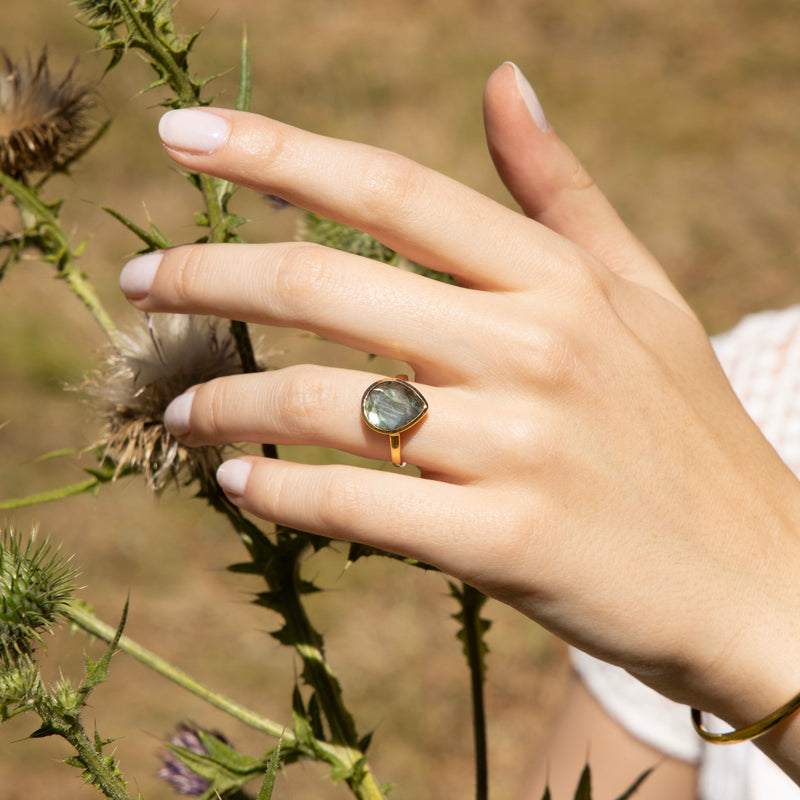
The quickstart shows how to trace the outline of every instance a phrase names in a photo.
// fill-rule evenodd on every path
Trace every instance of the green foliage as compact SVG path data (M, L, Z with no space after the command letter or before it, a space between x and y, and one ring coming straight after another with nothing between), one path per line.
M210 787L202 797L211 799L220 796L227 796L237 791L254 779L262 776L270 766L272 753L263 759L255 759L242 754L215 735L199 730L197 734L206 753L200 753L190 748L170 743L166 745L170 752L196 775L208 781Z
M649 768L642 773L631 786L628 790L621 795L617 800L629 800L641 786L653 771L654 768Z
M42 690L38 666L31 658L20 658L13 664L4 665L0 670L0 723L33 709L36 701Z
M59 222L59 214L64 201L60 199L48 203L41 198L38 192L21 180L0 171L0 186L15 199L17 206L23 210L22 219L24 226L22 230L16 234L17 239L11 253L4 263L3 271L17 259L22 249L29 247L39 251L45 260L55 265L61 272L73 254L66 236Z
M96 32L100 49L110 52L111 56L107 71L118 65L129 49L141 50L158 77L142 91L148 91L163 86L169 86L176 94L164 100L163 105L176 108L200 104L200 91L212 78L201 79L191 74L188 62L189 54L200 32L185 36L179 35L175 29L172 3L167 0L78 0L75 4L88 26Z
M573 800L592 800L591 770L588 764L583 767ZM638 790L647 778L652 772L654 768L649 768L642 773L634 782L617 800L629 800ZM549 786L547 786L543 795L542 800L553 800Z
M304 215L299 235L302 240L326 246L395 266L445 283L454 283L452 276L410 261L395 251L387 247L368 234L357 230L346 225L307 211Z
M42 634L50 630L63 619L65 607L74 588L75 570L47 541L37 541L34 532L24 541L22 536L13 530L4 530L0 542L0 665L12 667L27 662L33 654L36 645L42 642Z
M591 800L591 772L589 767L587 764L584 768L580 777L574 800Z
M96 730L89 746L80 750L77 755L65 759L64 763L82 770L82 779L85 784L90 784L105 794L109 796L104 787L110 783L109 778L124 787L124 781L113 752L105 752L105 748L113 743L114 739L103 739Z
M460 606L460 611L451 616L461 624L456 636L462 643L465 656L470 660L474 659L478 666L481 678L485 677L488 648L485 637L491 626L491 621L480 617L480 612L488 598L467 584L457 585L449 580L450 594L457 600Z
M266 765L266 772L264 780L258 795L257 800L271 800L274 789L275 780L281 766L281 750L282 742L279 740Z

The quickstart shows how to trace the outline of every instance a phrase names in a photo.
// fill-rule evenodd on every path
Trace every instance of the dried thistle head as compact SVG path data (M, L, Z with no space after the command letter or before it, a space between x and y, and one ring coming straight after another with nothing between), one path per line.
M43 51L35 65L29 55L25 65L14 63L4 51L0 63L0 171L16 177L28 172L52 172L64 166L86 142L91 126L89 117L96 100L92 86L76 80L73 67L62 77L52 77L48 64L47 52Z
M33 532L24 542L22 536L13 530L4 530L0 539L0 665L7 667L23 664L30 659L37 644L42 642L42 634L52 629L63 618L64 608L74 589L75 572L67 560L45 542L38 542Z
M220 449L215 447L186 448L165 429L162 416L171 400L193 386L215 378L243 372L235 342L228 328L209 318L178 315L163 315L120 337L120 345L110 352L98 370L88 378L84 388L104 419L104 430L99 445L105 458L115 464L115 475L130 472L142 473L151 487L159 491L169 483L186 484L198 479L204 489L214 485L212 478L222 459Z

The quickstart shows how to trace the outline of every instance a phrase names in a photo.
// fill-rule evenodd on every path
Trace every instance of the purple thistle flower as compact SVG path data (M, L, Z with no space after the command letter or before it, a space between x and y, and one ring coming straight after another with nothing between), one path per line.
M189 766L182 762L178 756L168 750L159 754L164 765L158 772L158 777L168 782L180 794L191 796L201 796L208 791L211 785L209 781L191 770ZM197 728L185 723L178 725L178 731L168 740L172 745L190 750L200 755L204 755L208 753L202 742ZM207 732L224 743L228 743L226 738L218 732Z

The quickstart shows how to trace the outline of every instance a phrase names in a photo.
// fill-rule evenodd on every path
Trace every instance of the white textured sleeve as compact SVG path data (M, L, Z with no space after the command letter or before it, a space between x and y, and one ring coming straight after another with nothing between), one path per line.
M623 669L603 662L577 650L572 650L571 655L573 666L585 685L607 712L631 734L641 741L668 756L691 763L699 762L702 752L702 741L693 730L687 708L664 697L640 682Z

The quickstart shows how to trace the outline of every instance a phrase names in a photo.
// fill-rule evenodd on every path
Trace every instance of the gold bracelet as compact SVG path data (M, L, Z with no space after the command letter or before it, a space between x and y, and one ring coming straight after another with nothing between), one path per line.
M697 733L703 740L715 744L731 744L753 740L769 732L795 713L800 709L800 692L785 704L768 716L757 722L744 728L726 733L711 733L703 727L702 716L702 711L692 708L691 713L692 722Z

